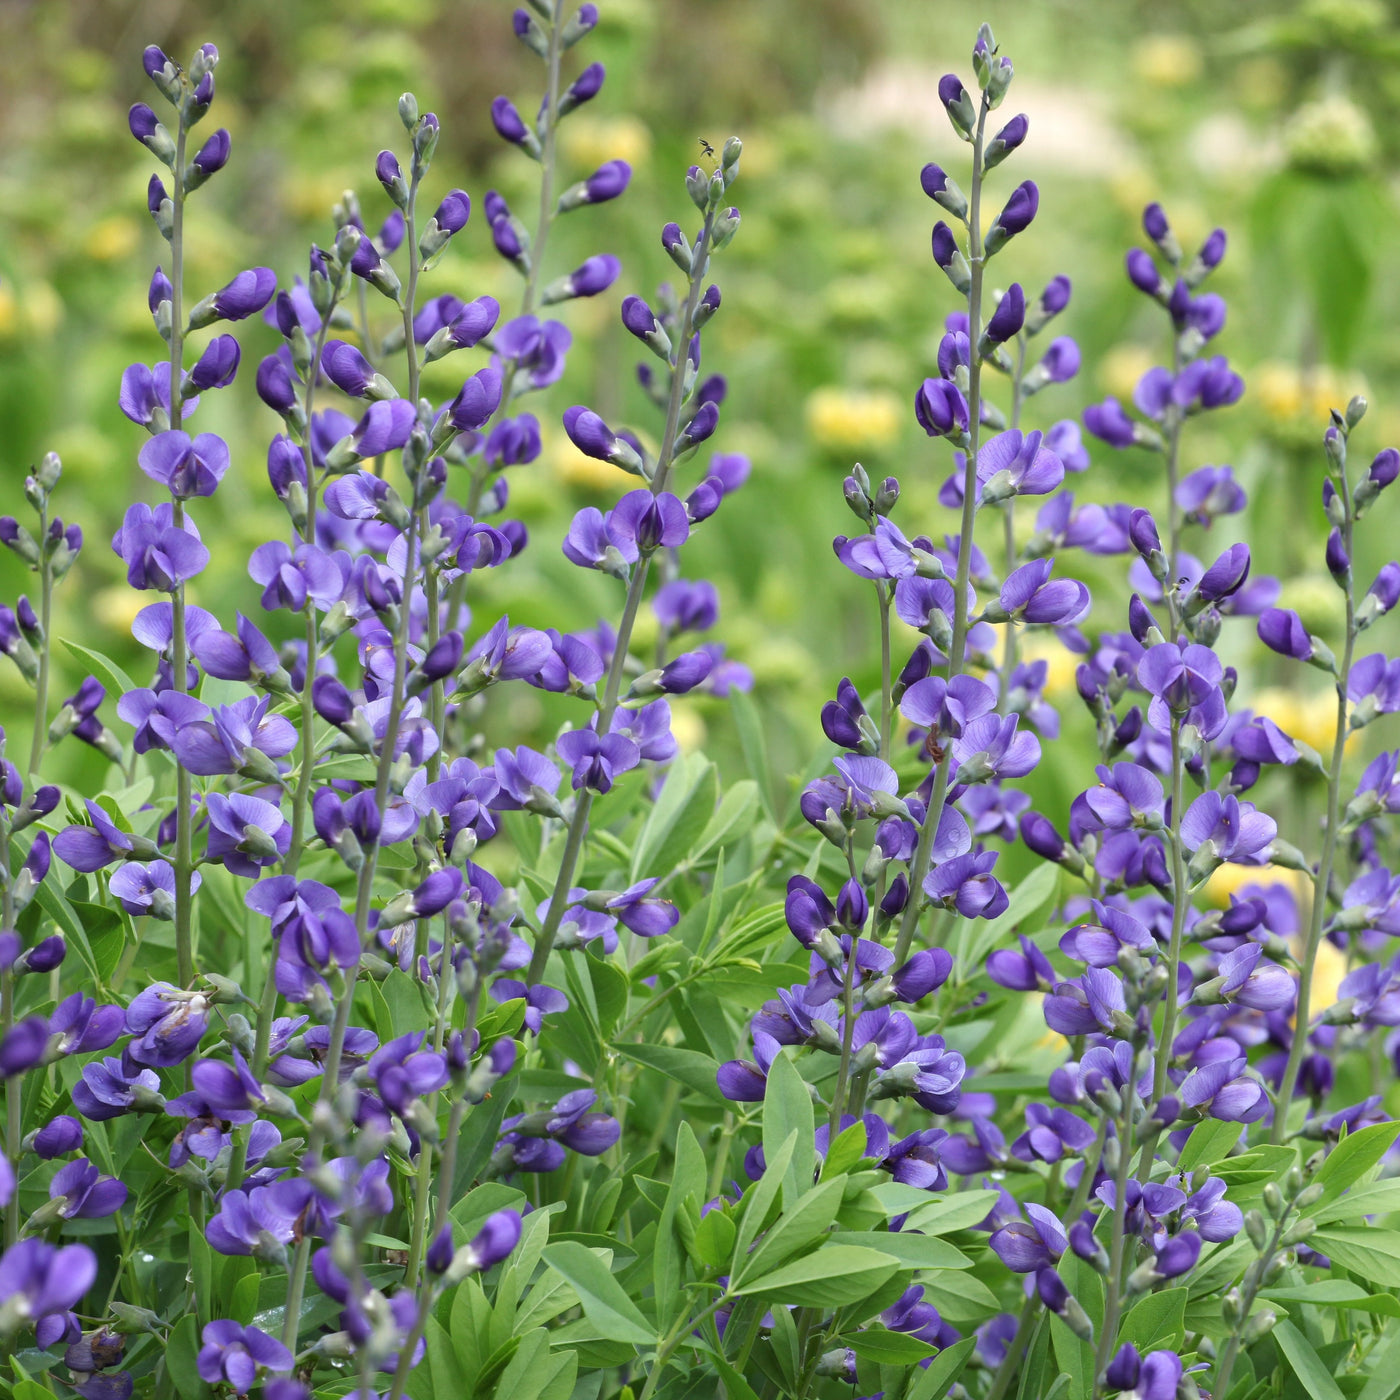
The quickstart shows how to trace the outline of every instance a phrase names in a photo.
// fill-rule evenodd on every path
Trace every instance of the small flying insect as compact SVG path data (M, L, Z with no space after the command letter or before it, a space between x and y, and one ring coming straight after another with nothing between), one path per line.
M706 158L714 159L716 155L714 148L708 140L702 137L698 140L703 154Z

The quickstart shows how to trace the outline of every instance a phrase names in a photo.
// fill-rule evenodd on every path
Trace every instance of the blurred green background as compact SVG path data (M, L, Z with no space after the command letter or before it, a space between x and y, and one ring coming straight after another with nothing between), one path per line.
M1339 599L1321 566L1320 441L1327 408L1364 389L1374 405L1355 442L1365 456L1400 436L1396 177L1400 140L1400 7L1373 0L1280 3L835 0L602 0L600 27L568 60L608 65L605 90L561 129L564 179L621 156L636 170L625 199L560 221L549 247L551 276L602 250L622 256L624 277L607 295L561 309L577 340L564 382L532 404L548 428L544 458L511 476L512 508L532 529L529 552L473 586L478 616L572 628L617 615L619 588L565 564L557 543L575 508L610 502L627 480L574 454L557 422L576 401L653 434L659 425L632 377L636 348L618 324L617 301L668 276L658 228L690 212L680 175L706 141L742 134L741 232L717 269L725 304L706 337L705 367L730 377L717 448L751 455L753 479L685 553L685 572L714 578L724 603L718 635L750 667L777 772L803 769L821 741L816 712L844 669L867 689L876 677L875 605L868 589L834 562L830 538L854 530L839 487L853 460L903 481L902 528L940 535L955 523L935 498L950 458L915 426L910 401L957 299L927 254L935 208L919 193L918 168L934 158L963 180L965 157L935 98L940 73L967 70L977 22L989 19L1018 73L1003 113L1030 115L1030 140L993 178L991 207L1026 176L1041 187L1040 217L994 264L997 281L1021 280L1032 296L1057 271L1074 279L1074 301L1056 328L1080 340L1081 377L1030 402L1028 426L1046 426L1110 392L1123 397L1164 347L1162 318L1121 272L1144 202L1160 197L1188 251L1217 223L1230 231L1230 254L1212 285L1230 300L1230 321L1217 343L1247 379L1244 402L1187 430L1184 468L1231 461L1251 494L1251 510L1187 541L1207 559L1242 535L1314 629L1329 634ZM332 237L330 207L348 187L358 191L372 229L390 208L372 175L377 150L404 143L394 101L408 87L442 117L443 135L426 200L460 183L478 211L424 290L519 302L518 277L494 255L479 203L498 187L524 215L534 207L536 167L493 135L487 108L498 92L535 111L542 65L513 39L505 0L232 0L225 2L46 0L0 6L0 459L7 509L19 512L23 474L45 449L62 453L61 510L86 528L88 546L60 597L58 629L146 673L125 630L137 605L106 542L129 500L156 498L135 464L144 433L116 409L124 365L158 357L144 298L152 265L166 253L143 207L152 160L126 133L126 106L150 96L139 55L153 41L184 58L204 39L221 49L214 124L233 132L234 160L192 203L188 237L191 295L204 295L246 264L272 265L285 285L304 268L307 243ZM265 445L279 423L254 397L252 368L277 339L257 318L240 327L245 367L235 388L206 396L196 422L229 438L235 466L215 499L194 509L214 559L192 595L230 620L236 604L288 635L289 615L262 616L244 569L251 548L287 528L264 474ZM1280 669L1244 623L1228 623L1222 648L1243 673L1242 693L1318 748L1331 741L1323 678ZM1042 805L1058 816L1088 776L1092 741L1063 651L1053 668L1067 722L1033 782ZM1068 483L1088 498L1163 505L1159 459L1095 447L1093 471ZM737 743L723 704L691 698L677 704L679 732L738 770ZM1091 582L1098 628L1125 625L1124 561L1073 556L1062 566ZM518 686L489 715L493 742L541 737L558 717ZM1384 500L1365 532L1356 571L1362 588L1395 546L1394 502ZM17 745L28 725L28 694L9 665L0 666L0 714ZM468 352L431 368L425 390L445 399L481 360ZM102 762L70 741L58 766L72 781L100 781ZM11 603L29 578L10 556L0 561L0 597ZM383 329L394 313L371 296Z

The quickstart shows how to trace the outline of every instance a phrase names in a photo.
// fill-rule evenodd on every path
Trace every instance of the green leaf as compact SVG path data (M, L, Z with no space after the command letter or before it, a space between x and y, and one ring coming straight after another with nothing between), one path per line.
M741 1284L745 1281L771 1271L788 1259L814 1245L832 1224L841 1205L845 1188L845 1179L839 1177L810 1189L789 1208L785 1209L777 1224L768 1231L759 1247L745 1261L736 1281Z
M797 1141L783 1181L783 1200L785 1209L789 1209L810 1188L815 1175L814 1111L810 1090L785 1050L775 1057L769 1069L763 1109L763 1148L769 1161L791 1132L796 1131Z
M906 1333L890 1331L882 1327L874 1327L838 1338L837 1344L853 1350L858 1357L878 1364L910 1366L937 1354L938 1349Z
M1357 1400L1389 1400L1400 1388L1400 1354L1400 1332L1394 1332L1377 1344L1368 1359L1372 1362L1371 1372Z
M630 1342L640 1347L652 1345L656 1339L654 1331L601 1259L583 1246L571 1241L563 1241L546 1247L544 1260L575 1288L586 1316L607 1339Z
M116 663L101 653L78 644L65 637L59 638L67 650L84 663L107 685L109 693L114 700L126 692L138 689L136 682Z
M1176 1349L1184 1337L1184 1314L1188 1289L1180 1286L1143 1297L1124 1318L1117 1340L1118 1347L1130 1341L1143 1353L1160 1348Z
M1207 1118L1199 1123L1192 1131L1179 1159L1178 1169L1183 1172L1189 1172L1200 1166L1209 1166L1225 1158L1242 1134L1244 1124L1227 1122Z
M899 1270L895 1260L876 1250L841 1244L831 1244L732 1291L737 1295L763 1297L785 1306L840 1307L861 1300L878 1288Z
M820 1168L819 1179L824 1182L846 1174L861 1161L867 1145L867 1135L864 1123L858 1120L839 1133L831 1143Z
M1400 1210L1400 1179L1391 1178L1363 1185L1355 1186L1330 1203L1310 1208L1306 1213L1320 1224L1356 1220L1365 1216L1386 1215Z
M761 805L757 782L743 778L726 791L689 854L692 863L699 862L712 852L726 846L732 849L735 842L743 838L756 823Z
M719 1103L727 1103L717 1084L718 1062L710 1056L684 1047L638 1043L624 1043L613 1046L616 1053L674 1079L692 1091Z
M1267 1301L1353 1310L1400 1318L1400 1299L1389 1293L1371 1294L1354 1283L1344 1279L1325 1279L1308 1285L1262 1290L1261 1295Z
M1385 1122L1372 1125L1350 1134L1340 1142L1323 1163L1314 1180L1324 1186L1321 1203L1332 1201L1379 1163L1400 1133L1400 1122Z
M186 1313L173 1327L168 1338L165 1356L167 1373L183 1400L210 1400L212 1391L199 1375L197 1367L198 1342L198 1322L194 1313Z
M1309 1246L1332 1258L1334 1263L1383 1288L1400 1288L1400 1232L1375 1229L1332 1228L1319 1230L1310 1238Z
M833 1241L844 1245L861 1245L878 1251L898 1261L906 1268L923 1269L970 1269L974 1263L969 1257L947 1242L934 1236L903 1231L875 1231L871 1232L838 1232L832 1235Z
M706 1267L717 1270L722 1268L732 1256L736 1232L734 1221L722 1210L716 1209L709 1212L701 1219L695 1231L694 1252Z
M26 1378L15 1383L11 1392L13 1400L54 1400L54 1391L34 1380Z
M954 1193L912 1212L905 1229L918 1231L926 1235L941 1235L976 1226L987 1216L999 1199L999 1193L991 1190L974 1190Z
M682 1120L677 1131L673 1174L658 1224L653 1254L653 1280L659 1327L666 1330L686 1303L681 1288L683 1262L675 1224L677 1214L688 1198L703 1199L706 1166L703 1152L689 1123Z
M763 1175L745 1194L746 1204L739 1224L730 1274L735 1276L741 1267L756 1236L763 1227L776 1200L796 1148L798 1136L795 1128L775 1151L770 1150L765 1142L766 1169Z
M630 877L634 882L647 875L667 872L686 857L714 814L718 792L717 772L713 764L698 754L675 761L670 769L661 792L644 825L635 848Z
M906 1400L941 1400L961 1374L976 1343L976 1337L967 1337L940 1352L914 1382L906 1393Z
M622 968L602 957L589 952L585 959L595 1001L599 1029L602 1037L610 1036L627 1007L630 987L628 975ZM593 946L600 946L602 940L598 940Z
M982 1322L991 1314L1001 1310L1002 1304L986 1285L972 1273L962 1273L930 1276L923 1280L924 1300L934 1305L943 1317L957 1324Z
M1342 1392L1312 1346L1302 1334L1287 1321L1278 1321L1271 1335L1296 1376L1312 1400L1344 1400Z
M759 797L765 810L772 821L780 825L779 816L772 794L772 779L762 722L752 698L742 690L733 690L728 699L728 708L737 729L746 769L755 781Z
M1007 908L997 917L989 921L972 920L964 921L968 946L962 951L962 966L980 967L986 956L1020 926L1034 923L1055 899L1059 884L1059 868L1050 862L1042 862L1010 892Z

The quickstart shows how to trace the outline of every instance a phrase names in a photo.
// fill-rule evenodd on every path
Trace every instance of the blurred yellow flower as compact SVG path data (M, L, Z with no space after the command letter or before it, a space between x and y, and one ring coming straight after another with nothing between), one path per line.
M52 333L61 321L63 312L61 299L49 283L37 279L24 281L18 295L13 283L8 279L0 283L0 341L30 334L44 337Z
M683 753L697 752L703 745L707 734L705 722L692 706L674 700L670 701L671 711L671 731Z
M128 634L137 614L147 601L142 593L124 584L117 584L98 590L91 598L93 616L105 627L123 635Z
M806 400L805 414L808 431L815 442L822 447L839 451L887 447L896 440L900 429L902 403L893 393L886 391L846 390L835 385L816 389Z
M546 442L546 457L557 477L570 484L593 490L615 489L621 485L624 474L610 463L586 456L565 436L561 435Z
M1310 884L1302 873L1273 866L1255 867L1232 864L1221 865L1211 876L1203 892L1207 901L1222 908L1228 905L1230 896L1248 885L1262 887L1283 886L1291 890L1301 910L1306 907Z
M1044 634L1032 634L1024 639L1021 648L1021 659L1028 663L1044 660L1048 665L1045 693L1050 698L1062 698L1075 692L1075 672L1078 663L1074 654L1052 636Z
M1178 87L1187 85L1199 77L1203 66L1203 58L1200 46L1194 38L1184 35L1155 34L1143 36L1134 46L1132 53L1132 64L1135 74L1143 81L1156 87Z
M113 215L99 221L90 228L83 241L83 251L91 259L102 262L115 262L125 258L135 251L139 241L139 230L134 220L124 215Z
M1317 366L1305 371L1287 362L1271 361L1258 366L1250 377L1251 395L1269 417L1277 419L1302 418L1322 425L1328 422L1331 408L1342 409L1353 396L1369 394L1365 377L1354 371L1342 370L1327 365Z
M625 115L610 117L587 115L575 115L559 129L559 144L566 157L572 162L590 170L610 160L619 159L627 161L635 169L645 166L651 154L652 140L649 128L638 118Z
M1315 1015L1337 1003L1340 984L1348 972L1346 954L1325 939L1319 945L1314 964L1311 982L1310 1014ZM1300 938L1295 951L1302 953L1302 943Z
M1257 692L1253 698L1250 708L1272 720L1289 735L1307 744L1325 756L1330 756L1336 733L1337 700L1335 694L1326 690L1310 695L1303 695L1281 688L1271 688ZM1360 740L1360 733L1352 732L1346 742L1346 751L1351 752Z
M1115 204L1122 210L1136 219L1146 205L1157 197L1158 185L1153 176L1144 168L1135 166L1126 166L1111 175L1109 187Z
M1126 342L1110 349L1100 361L1099 382L1106 391L1123 400L1130 400L1139 380L1155 363L1152 353L1143 345Z

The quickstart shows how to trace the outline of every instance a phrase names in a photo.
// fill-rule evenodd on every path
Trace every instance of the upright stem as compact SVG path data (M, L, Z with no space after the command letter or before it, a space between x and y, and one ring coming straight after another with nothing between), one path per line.
M53 581L52 561L47 551L48 533L48 513L46 504L40 511L40 610L39 617L42 635L38 653L38 670L35 687L34 724L27 775L28 783L32 789L47 743L51 639L50 628Z
M1328 777L1327 820L1322 851L1314 879L1308 936L1300 971L1293 1040L1275 1101L1271 1143L1282 1144L1287 1132L1287 1119L1308 1037L1313 973L1325 921L1328 894L1338 841L1342 774L1349 717L1348 685L1357 634L1353 583L1349 573L1345 580L1346 630L1343 656L1336 682L1337 706L1335 735ZM1353 512L1349 481L1343 466L1337 481L1345 512L1342 530L1346 556L1353 557Z
M562 31L565 23L563 0L554 0L547 57L547 86L541 113L545 126L540 158L541 172L539 212L530 247L530 264L522 296L520 315L529 315L534 311L544 262L544 254L555 213L554 185L556 152L556 135L562 51ZM483 438L488 437L492 425L507 413L516 394L517 368L512 362L507 367L501 401L495 415L482 431ZM475 516L490 472L483 461L479 470L472 470L465 513ZM449 588L449 618L455 617L461 606L466 586L466 575L461 575Z
M983 148L987 107L985 95L980 105L974 141L968 224L970 279L968 305L970 358L968 399L969 417L969 442L965 458L960 536L954 591L954 628L948 668L949 679L962 673L969 616L967 598L976 508L978 447L980 440L980 398L981 362L977 351L982 328L981 315L985 265L980 217L983 176ZM934 784L909 876L909 892L895 948L896 966L907 957L924 903L922 886L931 862L934 842L948 786L951 752L946 746L937 766Z
M666 420L651 489L655 496L665 489L675 450L686 393L687 357L697 308L709 262L709 254L715 215L708 212L695 248L690 284L677 341ZM534 948L526 977L527 985L535 985L542 979L567 902L567 897L585 840L593 792L586 787L578 792L546 919ZM652 555L646 553L634 565L597 719L598 733L606 734L616 711L630 640L644 590Z
M1010 678L1018 663L1019 653L1019 641L1015 623L1008 621L1004 627L1000 707L1005 712L1010 686ZM1012 382L1012 399L1009 426L1011 431L1019 431L1023 399L1022 390L1027 343L1025 332L1017 335L1017 350ZM1016 567L1015 518L1015 497L1011 496L1002 505L1003 526L1004 578Z
M387 804L396 743L404 705L411 606L418 560L418 514L410 517L398 627L395 636L395 663L390 702L378 760L374 802L382 819ZM344 986L337 1001L317 1102L313 1110L305 1160L316 1162L325 1144L331 1116L331 1104L339 1085L340 1064L353 1005L359 965L358 961L345 973ZM295 1352L311 1244L310 1234L299 1241L290 1271L283 1331L283 1344ZM361 948L367 935L379 846L373 843L363 853L363 861L358 873L355 924Z
M5 1083L6 1110L4 1144L5 1157L17 1170L22 1136L21 1109L21 1090L25 1077L23 1073L10 1076ZM8 822L0 837L3 848L0 852L0 913L5 928L13 928L15 917L8 828ZM14 1025L15 1015L14 997L15 975L12 968L7 966L0 973L0 1039L4 1038ZM6 1208L4 1223L5 1245L13 1245L18 1239L20 1224L19 1192L15 1189Z
M185 117L181 112L171 190L173 213L171 241L172 272L170 358L170 429L177 431L181 428L184 333L182 301L183 277L184 172L187 137ZM175 932L178 983L188 988L194 979L192 916L192 848L191 775L183 765L176 765ZM182 580L172 592L172 685L177 692L187 692L189 659L186 626L185 586ZM177 498L173 504L173 522L176 528L184 528L184 503Z
M1173 916L1167 959L1167 985L1164 992L1165 1004L1161 1038L1154 1053L1153 1100L1160 1103L1166 1092L1179 1006L1178 982L1186 915L1190 905L1186 867L1181 837L1184 801L1184 763L1181 744L1182 718L1174 715L1171 722L1172 816L1169 838L1173 886ZM1139 1180L1145 1183L1150 1176L1160 1128L1148 1131L1142 1145L1138 1165ZM1122 1143L1124 1154L1128 1154L1129 1143Z
M283 873L295 876L305 844L307 817L315 760L315 717L313 690L319 657L319 637L315 603L308 599L305 611L305 667L299 703L300 753L297 781L292 800L291 842L282 866ZM306 544L315 544L319 485L312 451L311 424L321 357L330 327L331 313L346 283L343 269L335 285L335 295L318 329L303 394L303 410L307 429L302 447L306 484L306 514L301 536ZM269 1062L271 1034L278 998L275 976L276 950L274 946L268 961L254 1025L254 1051L251 1063L252 1076L260 1082ZM246 1164L248 1132L239 1129L234 1135L234 1143L225 1180L225 1191L239 1187Z
M1110 1267L1105 1279L1105 1309L1096 1350L1094 1389L1096 1395L1100 1392L1099 1378L1113 1353L1121 1305L1123 1262L1126 1231L1127 1185L1132 1159L1130 1136L1132 1122L1137 1060L1134 1054L1132 1069L1123 1088L1123 1110L1119 1123L1119 1154L1115 1179L1115 1200L1112 1221L1112 1237L1110 1247Z
M881 699L880 758L888 763L890 753L891 735L893 724L891 641L890 621L891 590L877 580L876 587L879 608L881 647Z

